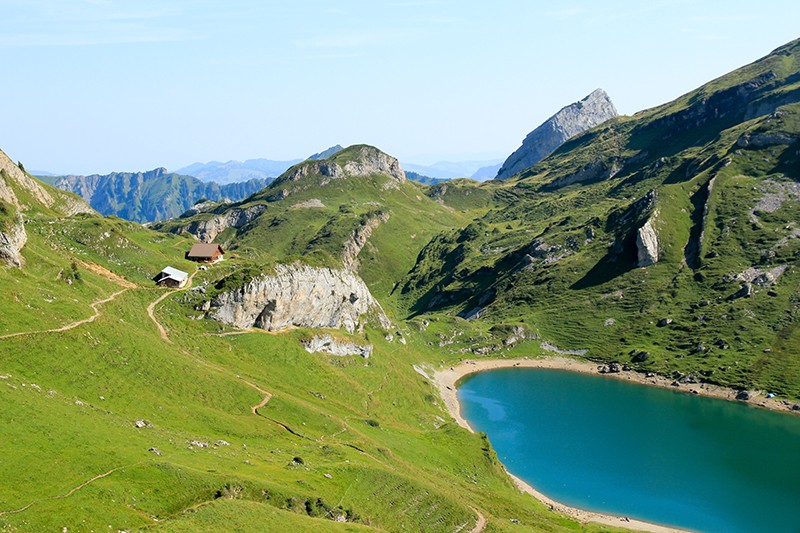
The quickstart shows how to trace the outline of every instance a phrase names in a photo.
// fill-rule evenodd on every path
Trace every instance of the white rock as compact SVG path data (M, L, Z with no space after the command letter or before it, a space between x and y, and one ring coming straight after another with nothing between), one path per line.
M214 299L209 316L215 320L242 328L257 327L271 331L283 329L292 326L318 328L341 328L353 333L361 324L361 317L370 312L377 317L383 327L390 327L390 322L359 276L349 271L310 267L303 265L275 265L275 275L262 275L248 282L244 287L221 294Z
M363 346L353 342L337 341L330 334L325 334L320 336L315 336L304 344L305 349L310 353L322 352L337 356L358 355L368 359L372 352L373 346L369 344Z
M637 245L637 266L642 267L653 265L659 261L659 247L660 245L658 235L653 223L654 218L650 218L637 232L636 247Z

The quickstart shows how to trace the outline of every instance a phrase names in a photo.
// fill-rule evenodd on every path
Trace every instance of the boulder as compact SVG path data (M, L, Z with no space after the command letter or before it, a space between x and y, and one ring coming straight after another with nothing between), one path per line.
M735 293L729 296L727 300L733 300L747 297L751 297L754 292L753 286L750 282L745 282L741 284L740 289Z
M373 348L372 344L360 345L354 342L337 340L328 334L315 336L304 343L304 348L310 353L322 352L337 356L357 355L367 359L371 355Z
M736 400L745 401L749 401L751 398L751 394L749 391L745 390L741 390L736 394L735 398Z

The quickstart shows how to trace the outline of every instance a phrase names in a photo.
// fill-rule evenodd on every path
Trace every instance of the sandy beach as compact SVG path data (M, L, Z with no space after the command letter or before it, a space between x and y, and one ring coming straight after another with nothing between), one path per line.
M531 358L500 360L466 360L457 366L446 368L435 372L433 378L446 407L458 424L470 431L474 431L462 415L456 392L458 382L465 377L475 373L498 368L551 368L605 376L642 384L661 387L688 393L734 401L739 391L732 389L709 384L681 384L674 386L674 379L656 375L649 377L634 371L600 374L597 363L576 360L559 356L541 358ZM550 499L522 480L509 473L520 490L529 493L552 509L568 515L582 522L594 522L641 531L665 533L686 531L623 517L603 514L570 507ZM758 391L751 391L751 398L747 403L772 410L791 411L792 403L776 398L768 398L765 393Z

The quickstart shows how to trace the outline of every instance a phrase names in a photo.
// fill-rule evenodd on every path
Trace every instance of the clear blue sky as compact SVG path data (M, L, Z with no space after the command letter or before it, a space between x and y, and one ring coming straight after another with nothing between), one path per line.
M525 135L557 110L602 86L624 115L671 100L709 80L756 59L800 35L800 3L796 0L585 1L359 0L322 1L100 0L0 0L3 26L0 42L2 121L0 148L30 169L77 173L143 170L161 166L174 169L196 161L260 158L287 159L303 157L334 144L370 143L407 162L429 163L439 159L462 160L504 157L517 148Z

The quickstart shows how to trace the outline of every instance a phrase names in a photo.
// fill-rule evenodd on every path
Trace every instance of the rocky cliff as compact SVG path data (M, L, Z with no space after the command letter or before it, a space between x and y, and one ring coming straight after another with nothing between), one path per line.
M660 244L658 234L654 225L654 218L650 218L637 232L636 240L637 254L637 266L644 267L652 265L658 262L660 257Z
M10 266L21 267L24 262L20 252L27 240L27 236L21 215L18 214L5 224L0 225L0 261Z
M527 135L520 148L510 155L503 164L497 174L497 179L506 179L536 164L572 137L604 122L618 115L615 107L607 94L601 89L597 89L580 101L565 107Z
M373 216L368 217L364 223L355 229L350 237L343 244L344 250L342 254L342 260L345 267L350 270L357 271L359 266L358 256L376 228L382 223L386 223L390 217L389 213L382 212Z
M208 243L212 242L220 233L229 228L239 228L253 221L266 210L266 206L261 204L257 204L246 208L233 208L219 215L215 215L207 220L200 220L192 222L182 230L193 235L202 242Z
M3 183L0 186L0 198L14 205L18 208L24 209L27 207L20 204L13 190L12 182L23 189L38 203L46 207L52 207L55 201L52 195L39 183L24 172L5 154L0 151L0 172L2 172L0 179Z
M271 331L283 329L292 326L318 328L342 328L352 333L364 326L363 315L373 316L385 327L390 327L390 322L360 277L349 271L310 267L303 265L276 265L274 274L256 277L240 288L220 294L212 301L208 316L221 322L242 328L256 327Z
M79 213L95 213L92 209L78 198L47 186L27 174L4 153L0 150L0 261L13 266L21 267L24 261L20 252L27 240L23 216L24 212L38 208L52 211L60 215L69 216ZM21 201L17 193L22 193L25 200Z

